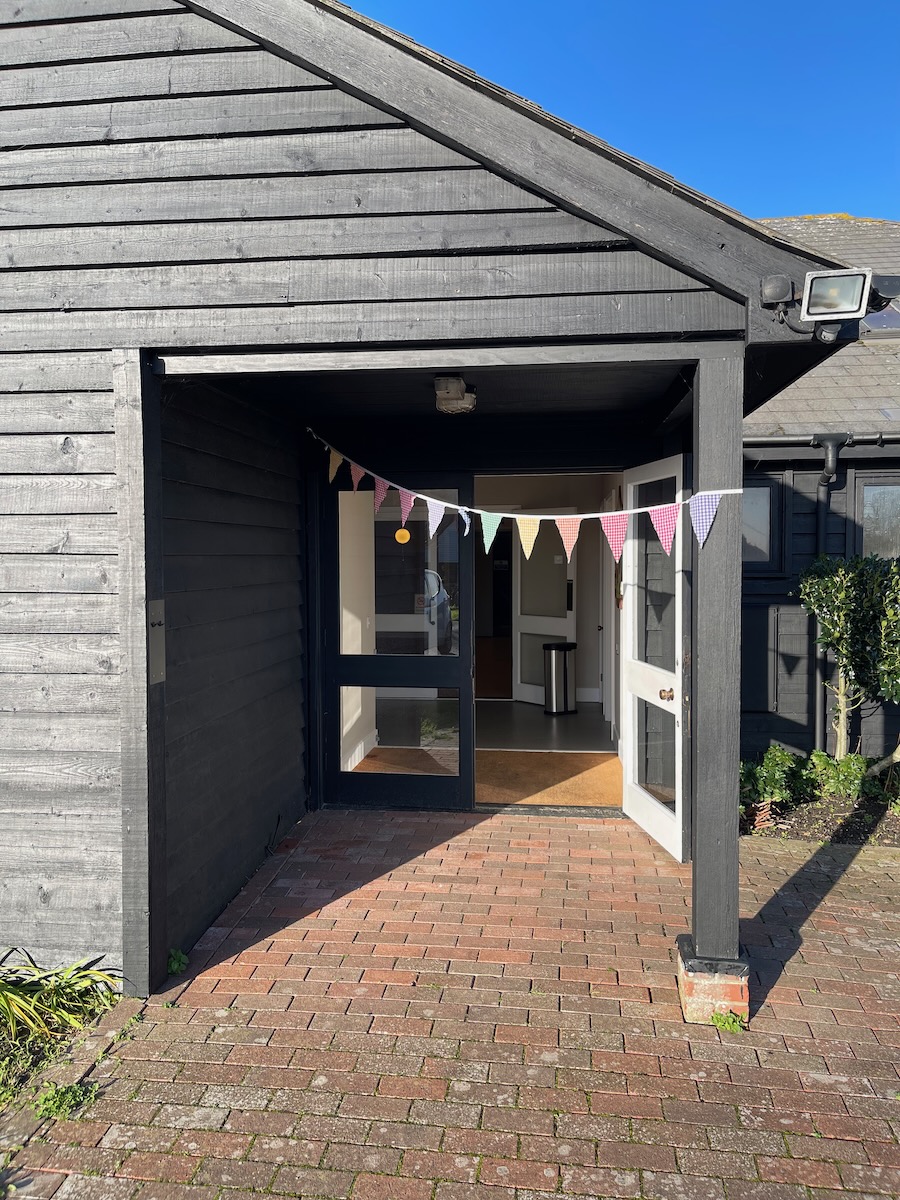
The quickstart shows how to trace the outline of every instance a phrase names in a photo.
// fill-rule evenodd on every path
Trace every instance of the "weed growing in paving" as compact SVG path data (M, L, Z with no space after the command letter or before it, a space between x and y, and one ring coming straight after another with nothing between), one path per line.
M176 948L170 949L168 959L168 972L170 976L176 976L184 973L187 968L189 961L188 956L181 950Z
M712 1024L721 1031L737 1034L745 1031L745 1025L742 1017L732 1011L726 1013L720 1012L713 1012L711 1019Z
M89 1106L97 1096L98 1086L95 1082L90 1084L78 1083L63 1085L49 1082L33 1101L32 1106L35 1115L43 1119L69 1119L77 1112Z

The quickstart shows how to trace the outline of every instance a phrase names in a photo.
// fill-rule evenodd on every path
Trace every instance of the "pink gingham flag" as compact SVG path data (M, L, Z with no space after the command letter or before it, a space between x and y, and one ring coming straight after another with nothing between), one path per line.
M689 505L690 515L692 524L699 546L702 548L713 524L721 498L722 492L702 492L690 498Z
M366 471L355 463L351 462L350 467L351 476L353 487L353 492L357 491L360 482L366 474Z
M376 477L374 481L374 509L376 513L380 510L390 486L386 480Z
M629 513L612 513L599 516L600 522L616 562L620 562L628 529Z
M649 515L652 523L659 537L661 544L667 555L671 554L672 545L677 525L681 504L674 503L672 504L649 508Z
M571 563L571 557L579 535L582 518L570 516L556 518L555 523L560 535L566 554L567 562Z
M416 495L404 489L398 489L400 498L401 520L401 524L404 528L409 516L415 502Z
M444 516L445 510L445 506L443 502L430 498L426 498L426 504L428 512L429 539L433 538Z

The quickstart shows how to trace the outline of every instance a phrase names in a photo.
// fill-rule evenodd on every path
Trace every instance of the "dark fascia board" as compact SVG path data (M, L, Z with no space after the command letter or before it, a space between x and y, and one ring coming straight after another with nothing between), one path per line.
M337 86L384 109L424 133L577 216L613 229L653 256L696 277L719 292L746 304L748 341L808 342L809 334L796 335L759 306L759 283L766 274L786 274L799 283L807 271L845 265L798 249L757 224L613 148L391 30L329 0L182 0L186 7L257 42L271 52L324 77Z

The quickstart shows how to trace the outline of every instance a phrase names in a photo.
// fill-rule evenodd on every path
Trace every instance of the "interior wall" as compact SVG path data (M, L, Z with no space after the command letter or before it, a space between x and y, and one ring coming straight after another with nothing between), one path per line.
M373 492L343 492L339 493L339 558L341 613L341 653L373 656L376 647L375 610L375 517ZM345 687L341 688L341 770L353 770L376 745L377 736L374 687Z
M596 512L601 510L605 499L618 482L618 477L602 474L574 474L570 475L520 476L477 476L475 482L475 506L493 508L510 505L509 511L541 511L570 507L576 512ZM601 587L605 586L606 574L601 559L603 539L599 522L591 521L582 524L577 544L576 619L576 686L584 699L599 700L602 693L601 670L601 633L597 626L603 625ZM476 634L480 633L479 600L489 596L490 580L485 578L487 557L482 546L476 548ZM611 564L612 560L607 547L606 554Z
M244 403L201 385L164 394L162 420L164 580L167 624L165 721L168 945L187 948L205 930L304 810L304 761L300 459L291 436L261 403Z

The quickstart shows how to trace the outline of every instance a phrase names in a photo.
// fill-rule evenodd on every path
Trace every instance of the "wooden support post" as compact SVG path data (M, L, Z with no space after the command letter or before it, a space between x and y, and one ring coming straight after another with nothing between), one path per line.
M746 1018L747 967L740 961L738 908L741 550L742 506L740 495L723 496L715 522L703 549L693 555L693 588L691 745L693 793L692 836L693 881L692 937L679 939L679 981L684 1011L688 1020L708 1020L713 1011L735 1011ZM695 377L693 430L694 492L717 487L740 488L742 483L743 364L739 359L713 357L700 360Z
M118 507L120 584L119 607L122 656L121 709L123 974L127 994L146 996L166 975L165 795L163 723L165 682L153 682L148 655L148 608L151 601L162 600L161 483L160 458L160 386L139 350L116 351L113 366Z

